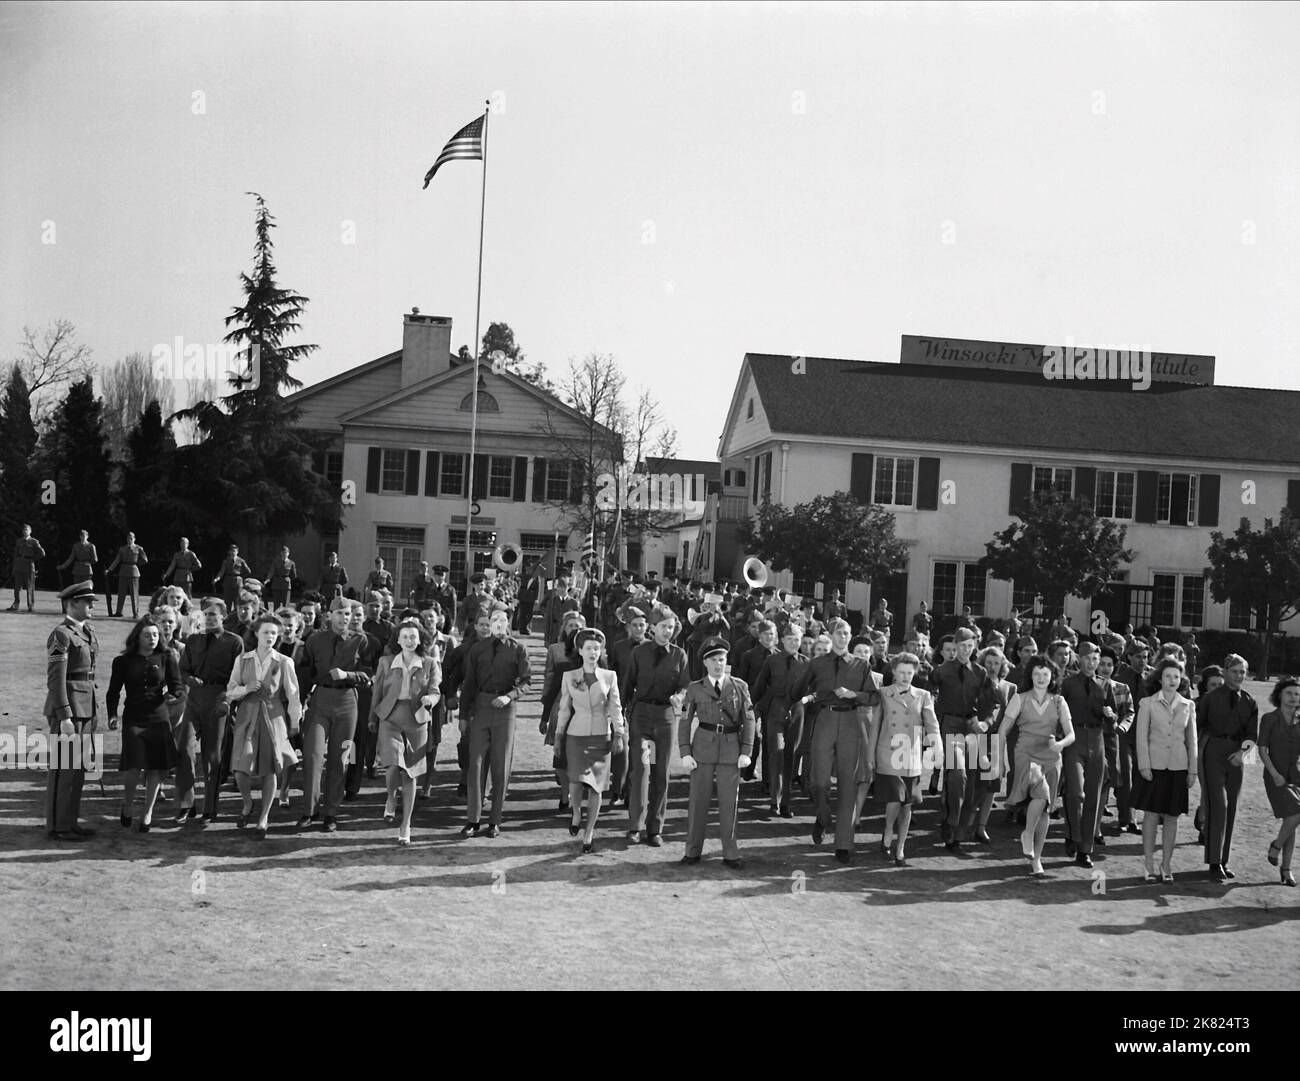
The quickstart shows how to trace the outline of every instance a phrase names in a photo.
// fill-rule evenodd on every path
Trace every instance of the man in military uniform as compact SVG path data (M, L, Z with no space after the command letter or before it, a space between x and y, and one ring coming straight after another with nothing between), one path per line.
M525 635L530 633L534 611L541 602L545 589L545 574L540 560L533 560L522 581L519 595L518 618L517 624L519 633Z
M214 588L220 590L226 609L234 609L238 602L244 578L251 577L251 568L239 555L238 545L230 544L226 557L214 578Z
M178 741L179 755L177 767L177 821L196 818L195 790L196 764L201 754L205 788L204 822L216 822L229 708L226 689L233 668L244 651L244 643L240 636L222 628L226 613L225 603L217 598L207 598L202 609L203 629L187 638L180 660L180 675L189 688Z
M292 583L297 577L296 563L290 558L290 549L282 545L277 556L272 561L265 579L269 590L272 607L277 609L288 605L292 589Z
M412 581L406 599L407 606L422 611L432 597L435 583L430 571L430 567L428 561L420 561L419 570Z
M327 556L327 562L321 573L319 591L325 603L329 605L335 598L343 596L343 587L349 583L346 569L339 563L338 552L330 551Z
M87 530L79 530L78 541L74 543L67 559L57 567L59 571L71 570L70 578L74 584L89 580L93 582L94 567L98 560L97 549L89 540Z
M486 576L481 572L476 572L468 579L472 590L461 603L456 615L456 625L462 635L477 622L480 611L490 611L496 601L487 593Z
M98 644L90 619L96 598L93 582L83 581L59 593L68 610L62 622L52 631L47 640L47 695L43 710L52 736L47 783L46 831L50 838L61 841L81 841L95 832L81 827L78 822L85 769L84 750L97 728L95 677Z
M386 590L392 591L393 585L393 576L385 567L383 557L376 557L373 570L369 572L362 586L362 592L363 596L371 592Z
M163 575L164 584L168 582L183 589L188 596L192 596L194 591L194 572L203 568L201 562L195 553L190 550L188 537L179 538L180 548L172 557Z
M12 568L13 578L14 600L9 610L17 612L19 605L20 590L26 590L27 607L28 613L34 610L34 595L36 575L36 560L45 557L46 553L40 543L33 536L30 524L24 524L21 528L21 535L15 542Z
M117 617L123 615L125 598L129 595L131 600L133 614L132 618L138 618L140 567L148 563L148 558L142 547L136 544L134 533L128 532L126 542L119 550L106 572L110 577L116 569L118 576Z
M448 581L449 568L442 564L437 564L432 567L434 583L430 596L431 600L436 601L441 611L441 617L438 629L444 634L448 634L452 631L457 612L458 599L455 590Z
M736 839L736 821L741 771L750 766L755 728L755 721L748 685L725 674L728 646L723 638L713 638L704 643L700 653L706 668L706 677L690 684L684 697L685 707L677 726L677 739L683 765L691 770L686 850L681 862L689 865L700 862L711 797L716 783L724 864L738 870L743 864ZM691 721L697 717L699 726L692 737Z
M557 572L555 585L544 601L543 610L543 629L545 645L550 646L558 640L560 625L564 612L579 610L579 602L570 594L570 574L565 568Z

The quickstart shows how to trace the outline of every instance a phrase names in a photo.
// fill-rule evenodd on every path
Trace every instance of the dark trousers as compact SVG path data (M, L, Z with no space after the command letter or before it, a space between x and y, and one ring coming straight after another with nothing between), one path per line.
M979 766L977 754L978 740L967 742L968 719L955 715L944 715L940 720L944 754L943 790L945 809L945 822L955 833L963 819L973 820L978 810L979 784Z
M1116 796L1117 818L1120 825L1133 824L1133 811L1131 803L1132 783L1135 755L1135 729L1131 726L1128 732L1117 732L1117 745L1116 770L1113 783Z
M1242 766L1228 763L1228 757L1240 749L1239 740L1211 737L1206 741L1203 756L1204 790L1202 796L1205 840L1205 861L1206 865L1223 865L1229 862L1231 844L1237 805L1243 774Z
M133 575L119 574L117 598L117 615L122 615L124 610L124 600L128 595L131 601L133 618L138 618L139 594L139 575Z
M202 758L205 789L204 814L217 813L221 775L223 750L229 726L228 721L229 710L225 687L220 685L194 685L189 690L182 726L189 725L192 731L197 732ZM194 791L194 780L192 766L186 776L186 761L182 757L177 773L178 801L183 806L182 794L187 791L192 803Z
M631 714L629 748L630 767L628 811L629 815L629 831L644 831L649 835L660 835L666 818L669 767L675 740L675 720L673 706L662 707L645 703L635 703Z
M322 800L324 817L337 817L345 786L345 771L343 765L344 744L353 741L358 718L356 692L349 688L317 687L313 693L303 730L304 770L303 815L315 814L317 799Z
M1103 729L1099 727L1075 727L1075 741L1064 750L1062 767L1066 784L1065 806L1068 837L1076 844L1078 852L1088 854L1092 852L1100 817L1100 801L1106 768Z
M690 793L685 854L695 858L702 854L709 808L716 784L723 857L727 859L739 859L740 853L736 838L736 827L740 777L737 761L740 751L739 733L716 733L698 728L690 749L698 764L690 778Z
M515 702L505 707L491 706L495 694L485 693L477 695L473 716L469 725L469 762L467 786L467 822L479 822L482 815L484 776L489 765L492 779L492 795L489 824L499 826L502 821L512 759L516 720Z
M25 593L27 606L30 611L34 606L34 595L36 576L35 568L28 571L20 571L14 572L13 583L14 598L13 607L18 608L21 592Z
M47 776L46 825L47 832L70 832L79 825L80 806L85 776L84 763L76 761L72 756L72 740L59 738L61 722L52 718L47 718L51 735ZM76 733L75 738L80 738L88 719L72 718ZM54 768L59 765L75 764L80 768Z
M270 593L272 604L275 608L285 607L289 604L291 592L291 581L287 579L273 579L270 584Z
M861 745L862 726L856 709L841 711L823 707L818 713L812 744L812 795L816 805L816 819L826 831L834 825L836 850L853 851L854 837L857 786L857 768ZM836 777L837 793L837 807L833 820L829 800L830 776L833 771Z
M370 731L368 722L372 701L372 687L357 687L357 710L358 718L355 732L353 753L345 774L345 796L354 797L359 793L364 771L373 767L378 740L376 733Z
M530 629L536 601L531 597L520 597L517 612L517 631L522 634L528 634Z
M771 805L779 806L788 805L794 774L795 754L802 736L803 710L791 710L786 699L778 699L768 705L765 718L766 742L768 753L766 776L769 786Z
M229 611L234 612L237 605L239 593L242 587L242 578L228 576L221 581L222 597Z

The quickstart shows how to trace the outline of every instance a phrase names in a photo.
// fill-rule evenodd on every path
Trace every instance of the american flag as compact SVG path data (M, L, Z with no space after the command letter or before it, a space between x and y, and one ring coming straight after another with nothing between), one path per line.
M426 189L439 168L447 161L456 160L483 160L483 137L484 117L480 116L464 127L451 138L425 177L423 187Z

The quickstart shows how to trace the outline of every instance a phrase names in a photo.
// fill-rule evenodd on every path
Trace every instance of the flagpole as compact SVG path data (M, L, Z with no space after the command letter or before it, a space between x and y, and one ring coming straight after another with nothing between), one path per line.
M466 575L465 596L471 593L470 579L473 573L472 540L475 465L478 407L481 296L486 188L486 175L488 160L488 121L490 110L490 100L485 105L483 120L483 166L480 215L480 237L476 299L475 329L471 349L473 357L470 445L467 484L466 531L465 543L466 555Z

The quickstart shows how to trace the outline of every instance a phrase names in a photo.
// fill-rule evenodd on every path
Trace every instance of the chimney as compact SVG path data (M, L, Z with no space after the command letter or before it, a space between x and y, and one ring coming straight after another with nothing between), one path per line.
M417 307L404 316L402 356L401 386L404 388L447 370L450 366L452 321L450 317L422 315Z

